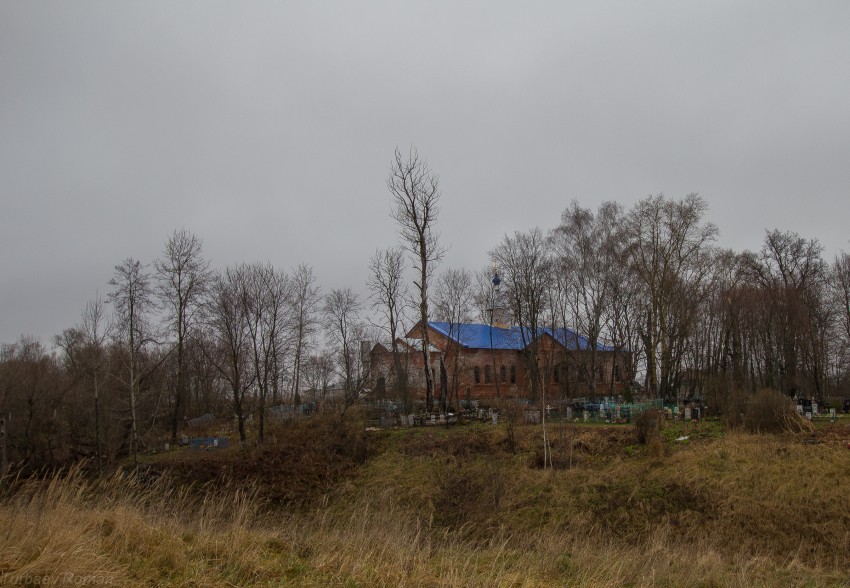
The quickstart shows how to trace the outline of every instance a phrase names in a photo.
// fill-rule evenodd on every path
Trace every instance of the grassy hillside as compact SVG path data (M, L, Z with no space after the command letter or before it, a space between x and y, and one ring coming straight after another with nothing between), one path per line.
M45 480L14 481L0 501L0 584L44 583L44 577L79 585L471 586L846 586L850 580L850 518L846 493L850 479L850 429L838 426L812 434L769 436L724 433L714 424L667 426L662 443L638 446L632 427L550 427L557 470L540 470L542 440L539 426L516 429L517 452L508 451L507 431L486 426L366 432L362 426L315 423L277 431L266 447L215 452L176 452L155 460L143 478L115 477L100 483L73 472Z

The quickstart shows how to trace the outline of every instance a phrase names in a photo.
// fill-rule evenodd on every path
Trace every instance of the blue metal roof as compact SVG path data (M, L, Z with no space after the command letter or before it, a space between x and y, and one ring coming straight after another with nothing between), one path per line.
M468 348L475 349L491 349L491 331L492 333L492 349L509 350L521 350L533 339L530 329L515 326L506 328L491 326L487 324L465 323L452 324L447 322L439 322L429 321L429 326L438 332ZM590 349L590 344L586 338L569 329L563 328L553 330L548 328L538 328L539 337L545 334L551 336L568 350L585 350ZM614 351L613 347L597 344L596 349L600 351Z

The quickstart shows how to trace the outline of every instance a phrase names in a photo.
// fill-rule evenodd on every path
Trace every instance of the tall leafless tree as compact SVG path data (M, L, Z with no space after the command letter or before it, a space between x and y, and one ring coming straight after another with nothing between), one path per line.
M302 364L303 358L309 353L309 345L316 332L318 321L317 313L321 299L320 289L316 284L316 279L311 266L301 263L291 275L292 291L292 304L293 326L292 330L293 346L293 359L291 396L294 403L299 396L301 389ZM274 394L274 400L277 401L277 394Z
M134 467L138 467L138 457L139 439L137 417L137 404L139 385L141 374L140 358L143 347L150 341L148 314L152 300L150 277L142 263L132 258L128 258L115 268L115 274L108 284L113 287L108 299L114 308L116 336L127 345L129 374L127 383L129 391L131 428L130 441L130 451L133 457Z
M850 344L850 254L843 252L835 259L832 268L832 285L835 298L841 319L841 323L844 334Z
M548 243L541 230L536 228L524 233L516 232L513 237L505 236L502 242L491 254L502 273L502 286L505 290L510 310L518 329L521 341L522 355L531 386L531 402L536 403L541 400L543 439L544 467L551 464L551 454L546 423L546 388L554 361L551 350L547 357L541 357L541 340L546 328L555 326L545 322L554 315L551 311L553 278L553 263L548 251Z
M307 357L304 363L304 379L310 393L310 401L317 405L325 401L327 392L330 386L334 371L334 360L333 355L330 350L324 350L321 352L312 354Z
M611 202L603 203L595 214L589 209L582 208L575 201L563 212L561 225L552 233L552 240L556 256L555 265L565 280L563 287L563 300L569 308L575 332L586 338L588 344L584 353L571 355L577 359L575 366L589 392L594 393L597 370L598 346L602 338L614 285L611 274L616 271L621 261L622 235L622 209L618 204ZM564 315L561 311L563 326L568 326Z
M448 322L450 340L463 341L463 326L470 321L473 310L472 274L468 270L449 268L442 272L437 279L435 298L435 315L438 320ZM441 381L443 374L451 375L451 381L446 377L446 384L442 391L441 401L445 412L449 399L453 394L455 406L459 407L460 403L459 387L460 374L463 369L461 358L461 346L450 342L440 359ZM497 384L499 375L493 365L493 377Z
M337 372L342 381L342 390L343 394L341 416L351 407L365 390L369 380L368 363L364 361L360 343L368 337L365 324L361 317L362 305L357 295L349 288L332 290L325 298L324 311L324 323L328 340L336 357Z
M30 336L21 336L14 344L1 346L0 351L0 415L18 415L5 423L7 440L17 458L23 465L34 468L41 464L56 464L56 458L58 425L66 386L60 364L53 355L48 352L40 341ZM13 420L16 426L11 427Z
M226 382L230 393L232 409L237 422L241 442L247 440L245 425L246 418L245 396L254 384L256 375L252 367L248 323L242 302L242 284L245 279L243 270L238 267L226 268L223 273L214 278L205 306L206 321L211 345L202 345L203 352Z
M105 312L104 302L98 294L94 299L88 302L82 316L82 332L85 338L85 343L89 350L89 361L88 365L93 383L95 429L96 449L96 456L99 475L102 475L103 468L102 459L101 434L101 424L100 387L102 380L103 370L108 368L108 356L105 352L106 337L110 327Z
M540 369L537 343L544 327L548 303L551 299L549 290L551 286L553 271L546 240L539 227L523 233L518 232L512 236L505 236L501 244L490 253L502 273L502 288L505 292L506 302L515 324L519 327L518 332L521 340L522 354L531 386L531 400L537 403L543 383L543 374Z
M438 235L435 229L441 192L437 176L420 156L412 146L406 157L396 148L386 184L392 196L392 216L399 225L402 244L411 256L418 275L418 281L414 282L419 292L419 317L422 340L422 348L426 393L426 409L431 410L434 388L430 352L428 291L434 263L440 260L444 252L439 243Z
M173 232L166 241L161 258L154 262L156 274L156 294L163 311L168 330L173 337L176 354L176 372L173 410L171 418L171 440L176 443L178 427L187 401L187 347L190 335L210 277L209 263L202 255L202 240L184 228Z
M283 335L294 326L288 321L287 308L291 306L291 284L288 276L270 265L252 264L241 267L240 301L247 325L248 341L254 373L254 380L258 394L258 412L259 419L258 434L260 441L264 440L267 402L277 374L278 356Z
M386 332L389 338L393 364L393 388L396 398L401 402L404 413L412 409L407 376L407 364L402 362L402 355L397 339L403 334L407 291L403 278L404 268L403 251L399 249L387 249L376 252L371 259L369 267L370 273L367 283L372 301L372 308L378 312L383 320L379 327Z
M675 305L686 300L686 288L699 283L701 275L709 269L704 263L704 250L717 236L716 226L703 220L707 206L704 200L693 193L680 200L669 200L660 194L645 198L636 204L629 214L628 223L630 231L630 263L643 286L646 303L645 322L641 329L646 359L647 387L653 392L669 397L674 393L675 366L671 354L687 333L676 312L688 308Z
M812 341L805 336L817 330L818 312L823 305L821 299L826 281L828 267L821 256L823 248L817 240L808 240L795 233L775 230L767 233L760 254L749 256L749 268L752 277L767 297L772 325L771 333L767 334L775 343L775 353L769 363L776 380L770 384L792 397L798 394L803 383L799 373L804 355L820 355L820 346L812 347ZM823 376L820 370L810 370L807 375L814 378L814 384L820 396ZM820 365L824 362L819 356L809 358Z

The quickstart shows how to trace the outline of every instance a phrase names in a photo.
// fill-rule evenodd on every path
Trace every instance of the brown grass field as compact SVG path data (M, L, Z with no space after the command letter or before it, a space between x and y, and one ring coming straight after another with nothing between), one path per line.
M0 585L227 586L670 586L850 586L850 426L820 427L814 434L757 435L723 431L717 423L668 424L659 440L639 446L633 427L549 426L556 469L541 470L542 439L540 426L517 428L518 451L508 452L505 429L482 425L369 432L354 420L343 426L330 420L279 428L269 443L259 448L199 452L186 449L148 458L143 476L120 474L100 481L79 468L38 478L6 480L0 492Z

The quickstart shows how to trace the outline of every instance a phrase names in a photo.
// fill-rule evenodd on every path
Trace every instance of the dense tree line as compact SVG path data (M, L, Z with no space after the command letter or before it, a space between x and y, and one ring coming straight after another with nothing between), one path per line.
M823 258L823 247L814 239L776 230L767 232L760 251L739 253L717 246L717 228L705 220L706 202L694 194L677 200L658 195L644 198L628 211L615 203L603 203L596 212L572 203L563 213L560 225L545 233L538 229L507 236L490 252L503 277L501 300L513 324L524 326L532 338L541 326L568 327L591 343L590 352L561 358L572 363L575 394L594 390L594 381L602 380L593 349L598 342L623 351L625 372L605 380L629 382L632 388L671 400L699 396L720 408L731 393L750 394L760 388L773 388L791 397L825 398L846 394L850 343L850 255L842 253L831 264ZM547 364L532 345L526 352L531 375ZM487 294L478 295L479 315L486 317ZM532 396L541 387L532 381Z
M208 413L231 420L240 439L264 440L271 407L334 399L339 414L368 394L399 401L407 411L416 407L408 386L408 366L397 342L417 321L441 320L453 325L494 320L522 326L531 401L538 401L555 363L571 367L560 380L565 398L595 393L598 381L620 382L620 391L676 399L700 397L721 411L729 399L770 387L792 397L826 398L850 393L850 256L845 252L829 263L819 243L791 232L769 231L759 251L736 252L717 246L718 228L705 220L706 202L695 194L673 200L660 195L646 197L629 209L608 201L594 211L570 202L556 227L508 234L489 251L501 281L496 293L492 269L436 268L444 252L435 229L440 191L437 177L413 149L406 157L396 151L388 178L393 217L400 225L400 246L375 252L366 281L371 297L363 301L350 287L322 293L311 267L303 264L288 272L266 263L247 263L215 270L204 255L201 238L184 229L169 235L160 257L147 265L130 257L116 265L105 300L98 296L84 308L79 323L54 337L54 350L27 335L0 348L0 402L8 460L36 466L89 457L100 469L128 455L134 458L155 440L177 440L187 419ZM457 363L447 359L423 373L429 404L460 404ZM541 328L568 327L591 344L588 353L542 358L535 342ZM386 389L372 390L363 351L379 339L395 352L394 377ZM622 353L615 373L603 378L595 344L605 344Z
M185 230L175 231L167 240L161 257L148 266L130 257L116 266L106 301L98 297L86 306L79 323L54 337L55 350L26 335L0 349L0 404L6 429L6 448L10 460L36 466L89 457L101 468L126 455L135 458L154 440L176 440L187 419L208 413L221 417L232 417L241 440L249 439L249 422L256 439L263 441L270 407L284 403L321 400L336 380L342 380L346 398L356 398L366 384L362 368L352 350L371 335L365 330L359 301L349 290L341 308L337 290L322 297L311 268L301 264L291 274L267 264L248 263L213 271L203 253L201 239ZM321 333L322 317L344 317L344 326L326 320ZM329 341L320 347L322 333Z

